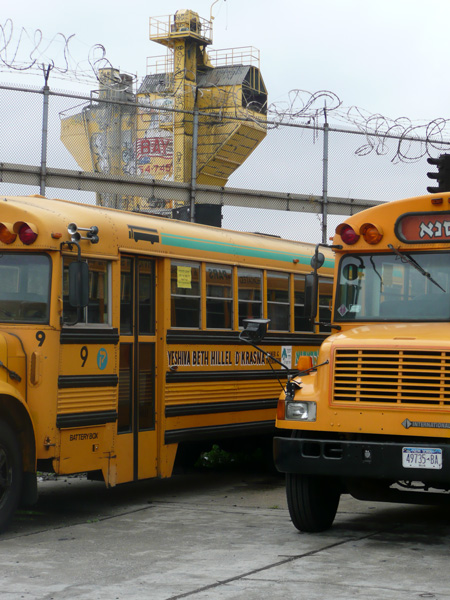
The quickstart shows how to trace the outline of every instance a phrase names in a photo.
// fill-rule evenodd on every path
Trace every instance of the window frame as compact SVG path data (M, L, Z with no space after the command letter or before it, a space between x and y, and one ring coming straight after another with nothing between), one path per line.
M234 279L233 266L224 264L207 262L204 266L205 268L205 274L204 278L205 282L205 328L208 330L216 330L229 331L234 329L235 294L234 291ZM223 286L223 288L229 289L231 293L229 297L223 296L214 296L208 295L208 286L212 286L214 284L208 283L208 268L215 268L225 270L229 275L229 285ZM230 308L229 326L220 327L208 326L208 301L214 301L218 302L220 301L225 305L226 302ZM224 320L226 318L224 314Z
M242 320L249 318L263 318L265 301L264 303L264 283L265 269L260 268L237 266L237 291L236 296L238 323L238 329L242 329L245 327L240 322L241 320L241 311L240 309L242 304L251 305L259 304L260 308L260 315L255 317L252 313L252 317L246 316L242 318ZM260 275L260 300L253 300L241 299L239 295L240 289L241 289L239 284L240 272L245 271L250 272L258 272Z
M319 332L322 333L331 333L332 331L331 324L333 317L332 307L334 291L333 280L329 278L323 276L319 276L318 285L318 310ZM328 285L331 286L329 294L323 293L324 285ZM321 304L321 299L326 295L329 299L328 304ZM329 313L326 320L324 320L324 313L325 309L329 311ZM325 325L322 323L330 323L330 325Z
M184 329L182 330L192 329L197 330L202 328L202 317L203 313L202 306L203 297L202 290L202 265L203 265L202 261L186 260L176 258L174 259L170 259L169 268L170 310L170 329ZM198 269L198 294L178 294L172 292L172 267L185 266L194 267ZM174 316L175 306L173 303L173 299L183 299L190 298L198 301L198 324L186 326L174 324ZM182 288L177 285L176 288L183 289L190 289L188 288Z
M36 256L45 257L48 267L48 280L46 292L46 299L45 303L41 302L36 298L32 299L18 296L21 292L18 285L24 283L19 277L17 280L18 287L17 292L17 297L9 299L4 297L0 302L13 302L17 307L26 303L31 306L34 304L45 304L46 308L45 315L37 321L35 316L23 317L16 317L11 314L11 320L3 320L2 314L9 312L0 313L0 321L8 325L13 324L46 325L50 324L52 291L53 263L51 256L45 252L26 253L11 251L2 253L6 257L27 257L27 258ZM11 268L16 269L19 274L21 266L13 266L6 265L5 268ZM27 287L26 294L29 294L28 287L30 283L29 278L26 279ZM26 263L27 271L30 264Z
M288 272L269 270L265 270L266 278L266 282L265 301L267 313L267 318L271 318L270 317L272 307L284 307L287 311L287 327L280 328L272 326L272 319L267 330L274 331L291 332L291 282L290 273ZM282 277L282 279L287 281L287 290L282 290L283 292L287 292L287 301L275 300L269 300L269 295L271 291L277 291L276 288L270 287L269 280L271 278L275 279L277 277Z

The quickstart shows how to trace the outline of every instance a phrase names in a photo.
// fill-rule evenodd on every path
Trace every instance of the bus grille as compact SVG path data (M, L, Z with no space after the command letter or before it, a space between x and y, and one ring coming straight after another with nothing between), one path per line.
M450 405L450 352L440 351L400 350L380 350L336 349L334 364L333 403L356 402L365 404L380 403L407 405Z

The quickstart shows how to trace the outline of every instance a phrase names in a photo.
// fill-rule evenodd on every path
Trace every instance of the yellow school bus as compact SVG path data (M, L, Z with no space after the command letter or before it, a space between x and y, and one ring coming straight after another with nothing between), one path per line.
M41 471L59 474L86 473L92 478L102 478L108 486L146 478L171 476L179 443L261 434L273 431L279 387L278 376L293 370L300 354L316 356L327 327L311 325L304 312L305 278L315 247L262 235L240 233L207 226L41 197L0 197L0 216L0 527L4 529L19 503L31 503L37 498L36 473ZM238 341L244 319L270 317L272 325L264 348L276 361ZM321 309L329 322L333 261L331 252L321 271Z
M334 521L341 493L351 493L355 498L410 503L444 502L450 482L450 193L441 193L383 204L354 215L338 226L333 242L336 255L333 309L333 333L321 346L316 370L292 381L279 401L276 426L281 434L292 430L292 437L276 437L274 441L275 462L279 470L287 474L287 496L292 522L301 531L319 531L328 528Z

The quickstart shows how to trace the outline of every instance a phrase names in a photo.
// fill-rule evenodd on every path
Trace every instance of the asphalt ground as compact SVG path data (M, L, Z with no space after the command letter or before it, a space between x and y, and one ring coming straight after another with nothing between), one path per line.
M107 490L102 483L75 477L39 482L40 500L33 510L19 512L10 529L0 536L0 600L141 600L215 599L220 600L300 599L317 600L363 599L378 600L450 599L450 510L442 508L362 502L343 495L334 526L329 531L318 534L301 534L293 527L288 514L283 479L272 472L236 469L221 471L194 471L178 474L168 480L156 480L121 486Z

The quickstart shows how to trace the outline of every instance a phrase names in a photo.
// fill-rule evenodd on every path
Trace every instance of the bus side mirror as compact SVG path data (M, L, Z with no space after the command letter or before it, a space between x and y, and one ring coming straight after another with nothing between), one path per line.
M325 257L323 253L319 252L316 251L314 255L312 257L310 262L311 266L314 270L315 271L322 267L325 261Z
M84 308L88 305L89 299L89 268L87 262L75 261L69 264L69 302L72 307L80 308Z
M243 338L251 343L258 343L263 339L267 332L268 326L270 319L243 319L244 329L240 335L241 340Z
M305 277L305 316L310 319L313 323L317 315L317 305L318 283L318 279L316 274L307 274Z

